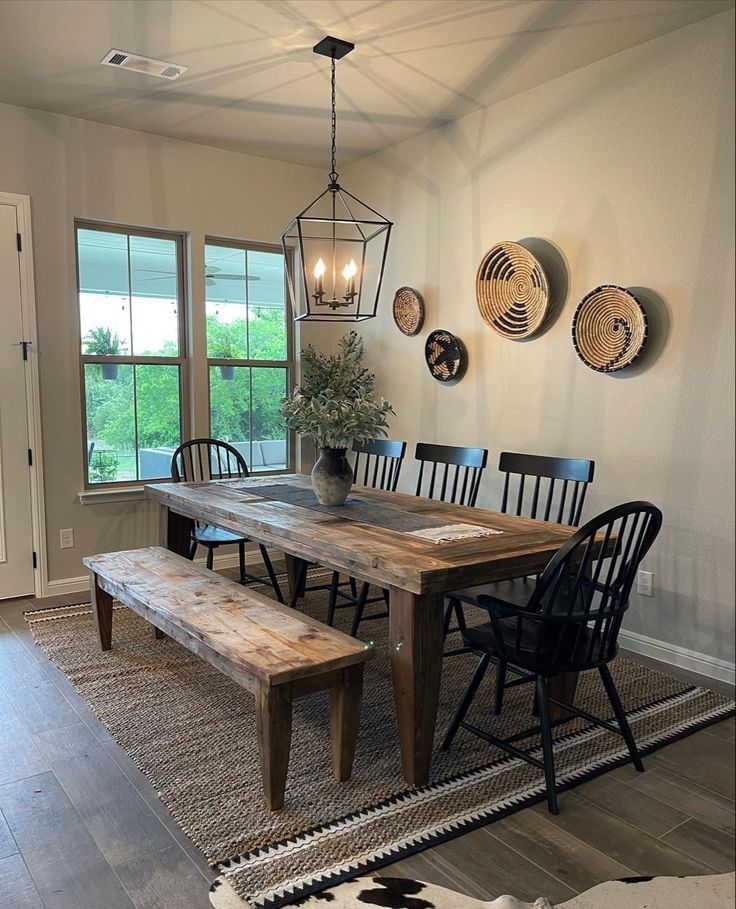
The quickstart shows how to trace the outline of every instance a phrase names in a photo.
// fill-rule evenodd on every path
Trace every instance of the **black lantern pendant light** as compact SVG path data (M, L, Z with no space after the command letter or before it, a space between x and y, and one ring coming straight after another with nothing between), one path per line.
M354 49L354 44L327 36L313 48L315 53L331 58L331 169L327 189L292 221L282 235L288 287L295 320L359 322L376 316L392 223L339 185L336 167L336 62Z

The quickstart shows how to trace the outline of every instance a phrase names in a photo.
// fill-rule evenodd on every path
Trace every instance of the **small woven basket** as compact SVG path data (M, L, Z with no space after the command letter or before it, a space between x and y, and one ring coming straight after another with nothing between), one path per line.
M402 286L397 289L393 301L393 318L398 328L404 335L411 336L416 335L421 329L424 322L425 310L423 298L419 292L410 286Z
M542 326L549 307L549 287L547 277L539 261L525 247L513 242L502 242L492 247L482 259L476 277L476 294L479 310L483 319L491 328L504 337L517 340L531 336Z
M626 368L640 355L646 343L648 326L646 314L640 302L630 291L615 285L602 285L589 292L582 300L575 313L572 324L572 339L576 352L585 365L596 371L608 373Z
M428 336L425 346L425 360L432 376L439 381L448 382L461 377L465 369L466 363L466 356L464 347L461 341L449 332L444 330L435 330Z

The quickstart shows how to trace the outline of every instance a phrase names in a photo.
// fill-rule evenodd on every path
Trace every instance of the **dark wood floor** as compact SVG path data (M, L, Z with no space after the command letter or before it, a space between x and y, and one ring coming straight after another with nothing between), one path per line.
M65 678L33 643L22 614L34 601L20 600L0 604L0 906L6 909L208 909L208 887L214 876L201 854L180 831L146 780ZM623 767L561 796L561 814L554 819L539 805L395 864L382 873L416 877L489 900L505 892L530 901L540 895L559 902L602 881L623 876L707 874L734 870L734 723L732 719L672 745L648 758L644 775Z

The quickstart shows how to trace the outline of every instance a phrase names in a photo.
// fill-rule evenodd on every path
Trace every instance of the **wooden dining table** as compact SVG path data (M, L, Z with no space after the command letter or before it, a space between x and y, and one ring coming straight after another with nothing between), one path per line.
M443 604L448 591L493 581L511 579L540 572L555 552L577 528L477 508L460 506L407 494L354 486L348 501L382 506L450 524L469 524L492 529L501 533L439 543L406 532L356 520L334 508L331 512L259 496L256 487L280 483L311 489L310 478L298 474L205 482L148 484L144 491L164 509L164 545L183 556L189 554L193 521L212 524L284 552L291 591L301 575L302 562L312 562L389 590L389 646L403 776L409 785L418 786L428 783L438 705L443 653ZM575 680L561 675L552 681L555 695L568 703Z

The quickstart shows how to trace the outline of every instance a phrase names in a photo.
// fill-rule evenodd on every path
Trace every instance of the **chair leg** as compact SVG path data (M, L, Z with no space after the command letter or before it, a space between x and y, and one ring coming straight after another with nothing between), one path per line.
M189 560L192 561L194 560L198 546L197 540L192 540L191 546L189 552Z
M299 564L297 575L295 579L294 590L290 591L291 595L289 604L290 608L297 608L297 604L299 600L304 594L304 587L306 578L308 562L302 560Z
M461 632L466 630L467 626L462 602L458 600L455 603L455 613L458 625L458 628Z
M498 658L496 665L496 677L495 688L494 711L495 715L500 715L502 710L506 681L507 670L505 660Z
M356 582L355 578L351 577L349 579L349 584L352 598L357 600L358 595Z
M448 635L456 600L451 598L447 602L445 609L444 618L443 639L446 639L447 635Z
M283 604L284 600L273 566L265 545L259 543L260 552L270 580L271 585L276 595L278 601Z
M337 604L337 597L340 578L340 573L336 571L333 571L330 586L327 620L327 625L333 626Z
M245 543L242 541L238 543L239 565L240 577L239 581L242 585L246 583L245 562Z
M364 582L357 600L351 630L351 636L356 637L363 614L370 587L369 582Z
M548 689L546 678L537 675L536 685L537 697L541 730L548 809L551 814L558 815L558 809L556 791L556 783L553 746Z
M208 570L213 570L213 562L214 546L207 546L207 555L206 566Z
M441 746L442 750L449 750L456 734L466 714L490 663L490 656L486 653L484 653L471 679L464 696L458 707L449 727Z
M622 735L625 741L633 763L637 771L643 772L644 768L641 758L613 679L607 666L603 665L598 668L608 697L612 707Z

